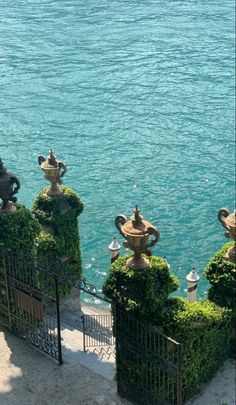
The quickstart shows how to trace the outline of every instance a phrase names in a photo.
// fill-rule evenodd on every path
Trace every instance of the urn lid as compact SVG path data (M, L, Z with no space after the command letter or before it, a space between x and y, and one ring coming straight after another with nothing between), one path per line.
M122 232L127 235L129 236L140 237L146 236L150 234L149 232L150 228L154 228L156 229L152 224L147 221L143 219L143 217L140 212L136 204L135 210L134 208L133 212L134 212L130 220L127 220L122 227Z

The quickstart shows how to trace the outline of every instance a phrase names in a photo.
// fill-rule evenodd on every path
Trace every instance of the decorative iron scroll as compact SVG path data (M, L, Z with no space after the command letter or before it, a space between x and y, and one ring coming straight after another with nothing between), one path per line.
M80 280L78 287L82 290L88 293L95 294L97 294L97 289L92 283L88 283L84 277L82 280Z
M110 300L101 293L98 292L96 286L91 283L87 282L85 278L81 279L78 284L74 285L74 287L79 289L84 292L93 296L103 301L105 301L109 303L113 303Z

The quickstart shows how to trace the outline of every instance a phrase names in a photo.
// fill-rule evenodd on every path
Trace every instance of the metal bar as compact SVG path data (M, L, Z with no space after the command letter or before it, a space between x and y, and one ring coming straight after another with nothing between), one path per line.
M113 307L115 330L115 337L116 335L115 343L116 361L116 367L117 385L117 393L118 395L122 394L122 392L120 386L120 380L121 382L119 367L120 363L120 359L119 346L120 346L119 325L120 314L118 311L118 305L116 304L115 303Z
M86 352L85 337L85 327L84 323L85 323L84 315L82 315L81 318L82 322L82 326L83 340L83 351Z
M12 329L11 318L10 304L9 295L9 289L7 273L6 262L5 254L3 257L3 261L4 277L5 281L6 295L7 301L8 313L9 323L9 327L10 331Z
M181 405L182 403L182 381L181 364L181 360L182 354L181 345L179 345L178 348L178 365L177 382L177 405Z
M54 277L55 283L55 287L56 303L57 321L57 326L58 344L58 359L59 365L61 365L63 364L62 355L61 338L61 334L60 315L60 311L59 296L58 283L58 279L56 275Z

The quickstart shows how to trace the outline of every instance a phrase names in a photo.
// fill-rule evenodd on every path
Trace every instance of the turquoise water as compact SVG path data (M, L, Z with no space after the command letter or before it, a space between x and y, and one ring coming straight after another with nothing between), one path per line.
M52 146L58 158L66 162L69 168L64 182L79 193L86 206L80 220L84 273L88 279L101 288L109 266L108 246L115 232L114 217L121 212L130 216L136 202L147 220L158 226L162 237L153 252L159 255L166 255L173 271L181 280L181 294L185 294L185 277L194 264L200 275L210 257L225 241L223 229L216 218L218 210L224 206L232 211L234 205L234 0L200 0L189 1L133 0L56 0L2 0L0 23L0 123L0 155L8 167L23 181L18 200L30 207L37 193L46 183L37 164L37 156L48 152ZM206 291L206 281L201 281L199 291L202 297Z

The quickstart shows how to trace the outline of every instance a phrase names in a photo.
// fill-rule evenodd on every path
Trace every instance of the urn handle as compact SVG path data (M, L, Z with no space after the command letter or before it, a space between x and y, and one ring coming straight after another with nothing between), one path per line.
M63 177L67 171L67 167L63 162L59 161L58 164L58 166L60 170L59 178Z
M44 156L40 155L38 158L38 163L40 167L41 165L45 160L46 162L46 158Z
M159 230L155 227L150 227L146 229L148 230L147 231L150 236L152 235L155 237L146 245L146 249L147 248L154 246L157 243L160 238L160 234Z
M13 195L17 193L21 186L20 180L15 176L13 175L12 174L10 178L10 182L13 186L15 183L15 187L13 187L13 189L10 195L10 200L14 202L18 201L17 200L17 198L12 196L15 196Z
M218 215L217 214L218 219L221 223L223 227L228 231L226 233L225 231L225 236L228 237L230 237L230 228L226 223L224 219L225 218L227 218L230 214L230 212L225 208L221 208L223 209L219 210Z
M115 225L120 234L126 239L127 239L126 235L123 232L121 228L121 225L123 225L127 222L127 218L123 215L118 215L115 219Z

